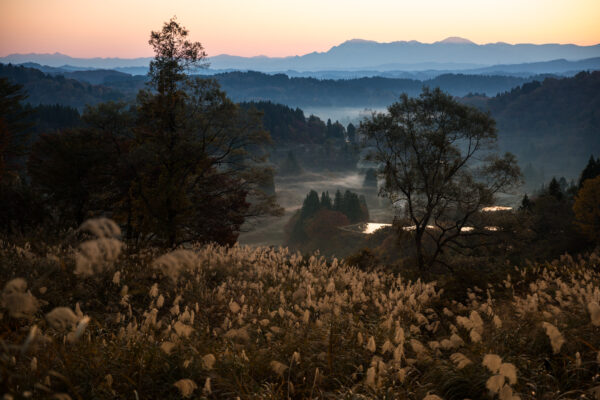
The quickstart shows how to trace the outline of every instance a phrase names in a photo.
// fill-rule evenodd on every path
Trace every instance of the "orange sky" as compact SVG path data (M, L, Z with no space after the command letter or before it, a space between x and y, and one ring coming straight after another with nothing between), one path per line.
M571 43L586 45L600 44L600 0L422 0L418 1L390 0L292 0L7 0L0 0L0 56L15 53L49 53L58 52L77 57L132 57L153 56L147 43L150 31L160 29L165 21L176 15L180 23L189 29L191 38L201 42L209 55L226 54L249 56L260 55L277 56L300 55L315 51L324 51L348 39L359 38L386 42L400 40L437 41L449 36L465 37L477 43L502 42L515 43Z

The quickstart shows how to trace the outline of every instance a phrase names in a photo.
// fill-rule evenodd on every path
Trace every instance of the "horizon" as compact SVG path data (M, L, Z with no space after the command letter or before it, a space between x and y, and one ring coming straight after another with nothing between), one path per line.
M15 54L64 54L76 58L129 58L152 57L152 50L147 44L151 30L158 30L173 16L190 31L190 40L201 42L209 56L230 55L245 57L293 57L327 50L353 38L384 43L413 40L423 43L433 43L447 37L462 37L479 44L507 43L512 44L571 44L586 46L600 44L600 26L595 22L600 14L600 4L591 0L577 0L563 4L535 0L522 5L516 0L494 1L483 4L475 0L460 0L450 4L441 0L430 0L416 4L377 0L368 5L354 0L347 1L335 0L323 4L314 0L308 0L302 3L258 0L251 4L237 0L229 0L209 5L201 5L182 0L148 6L146 2L135 0L123 4L114 0L102 2L67 0L52 0L41 2L34 0L5 0L0 3L0 14L4 17L0 26L0 56Z
M327 52L334 48L349 42L357 41L381 44L406 43L413 42L430 45L443 42L452 39L459 39L468 41L475 45L480 46L499 44L516 45L574 45L582 47L591 47L600 45L600 42L587 45L582 45L574 43L552 43L548 42L540 43L511 43L503 41L484 43L477 43L467 38L456 36L449 36L445 38L431 42L421 42L417 40L395 40L387 42L382 42L370 39L356 38L349 39L339 43L331 45L329 48L323 51L313 51L302 54L297 54L286 56L272 56L261 54L245 56L236 54L222 53L214 55L208 55L207 58L225 56L252 58L266 57L269 58L286 58L301 57L309 54L316 53L322 54ZM36 52L11 53L7 54L0 53L0 57L36 55L64 56L76 59L116 59L131 60L143 58L152 58L152 55L136 57L102 56L93 56L81 57L56 51L54 52L46 52L42 53ZM453 43L456 44L463 44L461 43Z

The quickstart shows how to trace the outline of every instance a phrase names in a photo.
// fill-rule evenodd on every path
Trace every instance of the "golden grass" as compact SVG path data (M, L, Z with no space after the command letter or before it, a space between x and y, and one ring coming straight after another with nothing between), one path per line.
M325 398L474 399L597 398L600 391L600 330L596 311L600 302L600 259L594 254L576 261L567 256L552 264L516 269L503 281L486 288L470 288L463 302L447 298L435 282L410 281L384 271L363 271L336 260L326 260L317 254L307 258L284 249L205 246L195 246L166 255L153 248L135 251L125 247L116 257L113 251L86 252L86 274L76 274L83 247L18 246L5 242L0 245L2 303L0 325L0 365L4 398L138 399L221 398Z

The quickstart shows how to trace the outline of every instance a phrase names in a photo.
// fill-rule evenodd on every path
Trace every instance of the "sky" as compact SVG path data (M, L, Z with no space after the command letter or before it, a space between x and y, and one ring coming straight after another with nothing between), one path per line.
M414 40L430 43L452 36L467 38L478 44L499 42L516 43L570 43L586 45L600 44L600 0L361 0L112 0L0 0L0 56L16 53L61 53L76 57L113 57L130 58L152 56L152 51L147 42L151 31L160 29L173 16L188 29L192 40L201 42L209 56L228 54L244 56L282 56L301 55L315 51L322 52L347 40L357 38L384 42Z

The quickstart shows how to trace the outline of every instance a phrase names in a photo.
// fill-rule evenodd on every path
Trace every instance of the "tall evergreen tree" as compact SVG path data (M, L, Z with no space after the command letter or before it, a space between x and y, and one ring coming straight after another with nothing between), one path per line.
M155 51L155 57L150 65L148 90L141 91L138 96L137 120L135 128L136 144L133 156L137 163L138 177L130 191L134 198L135 221L139 221L138 229L147 235L152 235L168 246L173 246L186 241L213 241L230 244L236 241L240 227L246 218L280 210L275 206L274 198L267 196L258 189L266 169L261 146L270 140L268 134L263 128L257 112L243 112L226 95L213 80L191 78L185 73L203 66L206 55L200 43L187 41L188 31L172 19L160 31L152 32L149 42Z
M522 199L519 209L523 211L532 211L533 207L533 203L529 198L527 194L526 193Z
M332 209L332 202L328 192L322 192L321 198L321 202L320 204L322 208L328 209Z
M315 190L311 190L305 199L302 206L301 211L301 220L305 220L313 216L318 212L321 207L318 194Z
M578 187L581 188L586 179L592 179L600 175L600 158L595 160L593 155L591 155L587 165L581 173L578 184Z
M342 212L344 206L343 203L343 196L339 189L337 189L335 194L333 204L333 210Z
M356 127L351 123L349 123L346 128L348 142L354 143L357 141L356 132Z
M562 200L564 194L561 188L561 186L558 180L557 180L554 176L549 184L547 191L548 195L552 196L558 200Z

